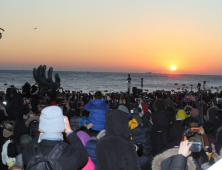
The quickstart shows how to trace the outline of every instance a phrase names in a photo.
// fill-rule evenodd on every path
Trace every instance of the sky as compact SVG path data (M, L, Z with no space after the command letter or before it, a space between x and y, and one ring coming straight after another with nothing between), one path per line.
M0 3L0 28L4 28L4 32L0 30L2 37L0 40L0 70L30 70L41 65L46 65L60 71L87 71L122 72L138 72L142 73L146 72L176 74L206 74L221 75L222 51L222 0L64 0L40 0L36 1L24 0L2 0ZM177 67L177 71L169 71L172 66Z

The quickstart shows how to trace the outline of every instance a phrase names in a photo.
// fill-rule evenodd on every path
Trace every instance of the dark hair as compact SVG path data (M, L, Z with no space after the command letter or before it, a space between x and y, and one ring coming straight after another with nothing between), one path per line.
M95 99L102 99L102 95L101 91L97 91L94 95Z
M156 113L156 111L167 110L167 106L166 102L162 99L158 99L154 102L153 107L155 111Z
M80 112L81 114L80 109L75 109L74 114L76 116L80 117Z
M82 117L83 116L89 117L89 112L86 110L85 109L82 113Z
M207 122L203 124L203 127L206 134L213 134L214 132L214 127L212 123Z
M82 126L76 131L76 133L80 131L82 131L88 134L89 135L90 135L89 130L86 128L88 127Z

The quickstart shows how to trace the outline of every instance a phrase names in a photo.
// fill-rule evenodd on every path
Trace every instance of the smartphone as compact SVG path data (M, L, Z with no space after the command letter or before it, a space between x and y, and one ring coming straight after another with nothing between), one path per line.
M200 152L202 147L200 142L193 142L189 150L192 152ZM190 144L190 142L187 143Z
M140 101L140 98L135 98L135 101Z

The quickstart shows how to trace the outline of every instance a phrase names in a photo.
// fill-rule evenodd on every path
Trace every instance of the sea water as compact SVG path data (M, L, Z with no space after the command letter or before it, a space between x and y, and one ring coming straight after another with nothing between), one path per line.
M105 90L118 92L121 91L127 91L128 86L127 82L128 74L130 74L131 80L131 90L133 86L134 87L141 88L141 78L143 78L143 91L147 90L150 92L163 89L168 91L173 90L177 90L179 87L181 91L183 87L187 87L191 91L191 83L193 86L193 91L197 91L197 84L201 83L203 89L203 81L206 81L206 89L212 89L214 93L215 91L220 90L220 86L222 86L222 76L218 75L193 75L171 74L157 74L135 73L127 73L105 72L84 72L62 71L53 71L53 78L55 73L59 74L61 81L61 87L65 88L63 90L80 91L87 92L100 90L103 91ZM0 70L0 91L5 91L10 85L14 85L16 87L20 89L25 83L25 82L29 82L31 85L36 84L31 70ZM179 85L175 85L176 82ZM186 86L182 86L183 83ZM217 89L214 88L217 87Z

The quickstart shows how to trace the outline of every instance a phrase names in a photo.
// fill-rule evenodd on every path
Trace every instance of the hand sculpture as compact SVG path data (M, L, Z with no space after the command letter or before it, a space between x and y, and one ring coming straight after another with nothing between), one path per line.
M48 77L47 79L45 73L46 69L46 65L42 66L41 64L38 68L39 69L34 68L33 71L33 76L36 82L37 84L38 82L39 87L47 86L50 89L54 91L56 91L60 86L60 78L58 74L59 73L55 73L55 83L52 79L52 75L53 69L52 67L49 68L48 73Z

